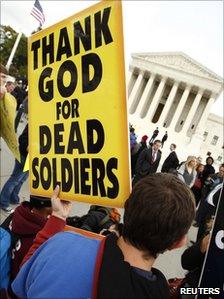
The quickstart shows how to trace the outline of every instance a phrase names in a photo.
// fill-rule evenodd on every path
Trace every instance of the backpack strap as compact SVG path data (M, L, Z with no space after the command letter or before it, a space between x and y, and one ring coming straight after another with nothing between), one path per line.
M110 220L110 216L107 214L100 222L98 225L99 228L101 228L106 222Z

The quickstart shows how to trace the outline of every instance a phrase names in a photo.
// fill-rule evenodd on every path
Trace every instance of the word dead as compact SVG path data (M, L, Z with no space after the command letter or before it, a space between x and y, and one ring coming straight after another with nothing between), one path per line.
M98 154L103 148L105 141L105 134L102 124L96 119L86 120L86 145L83 139L79 122L75 121L71 122L69 135L67 140L65 140L65 129L63 123L54 124L52 131L48 126L44 125L39 127L39 153L45 157L35 157L32 161L32 170L34 177L32 181L32 186L35 190L42 185L43 189L47 190L61 180L61 191L68 192L72 191L76 194L81 194L113 198L117 197L119 190L119 183L115 173L118 168L118 158L112 157L105 161L100 158L83 158L78 155L85 154ZM52 150L55 158L48 159L46 156ZM73 156L73 159L64 158L65 153Z
M66 140L67 146L63 145L65 142L64 137L65 133L64 124L62 123L54 124L53 133L51 131L48 126L43 125L39 127L39 150L40 154L48 154L52 147L54 154L85 154L83 153L94 154L99 153L104 146L105 138L104 130L102 125L98 120L95 119L91 120L86 120L86 129L87 143L85 151L83 139L81 132L80 126L78 121L71 122L70 126L70 130L68 140Z

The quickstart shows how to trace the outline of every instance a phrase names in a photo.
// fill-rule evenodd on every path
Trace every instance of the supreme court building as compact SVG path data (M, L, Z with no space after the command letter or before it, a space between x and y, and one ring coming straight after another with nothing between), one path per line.
M161 139L167 130L168 134L168 138L162 150L163 153L161 162L163 161L169 153L169 147L171 143L175 143L177 147L176 151L180 160L185 160L187 156L192 154L202 157L204 162L208 151L211 152L216 164L223 163L223 118L210 113L210 109L222 91L223 87L223 79L210 70L182 52L172 52L168 53L141 53L132 55L132 60L129 67L128 94L128 102L129 122L135 129L140 141L141 137L146 134L150 137L157 126L160 132L157 139Z

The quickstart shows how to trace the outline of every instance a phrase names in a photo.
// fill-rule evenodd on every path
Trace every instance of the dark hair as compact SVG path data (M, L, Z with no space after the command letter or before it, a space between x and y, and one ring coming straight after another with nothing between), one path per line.
M158 143L162 143L161 140L156 140L152 143L154 144Z
M30 195L30 203L32 207L32 208L41 209L48 207L51 207L52 206L51 201L51 199L47 197L36 196L34 195Z
M212 165L214 163L214 159L210 156L206 158L206 164L210 158L212 161Z
M147 256L151 256L155 257L159 254L170 248L175 242L180 240L188 232L195 215L195 206L193 194L189 188L178 178L171 174L157 173L148 176L142 179L135 185L129 198L125 203L124 221L124 225L122 234L125 241L137 248L146 252Z
M175 149L176 149L176 144L172 143L171 146L172 144Z

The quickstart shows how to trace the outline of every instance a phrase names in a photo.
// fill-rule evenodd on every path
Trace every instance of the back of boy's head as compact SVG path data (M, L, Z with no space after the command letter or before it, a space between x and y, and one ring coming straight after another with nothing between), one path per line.
M180 241L188 231L195 216L195 209L194 198L192 192L185 184L172 174L157 173L148 176L142 179L135 185L129 198L125 203L124 224L122 235L125 240L135 247L147 253L147 255L155 257L166 250L171 248L174 243Z

